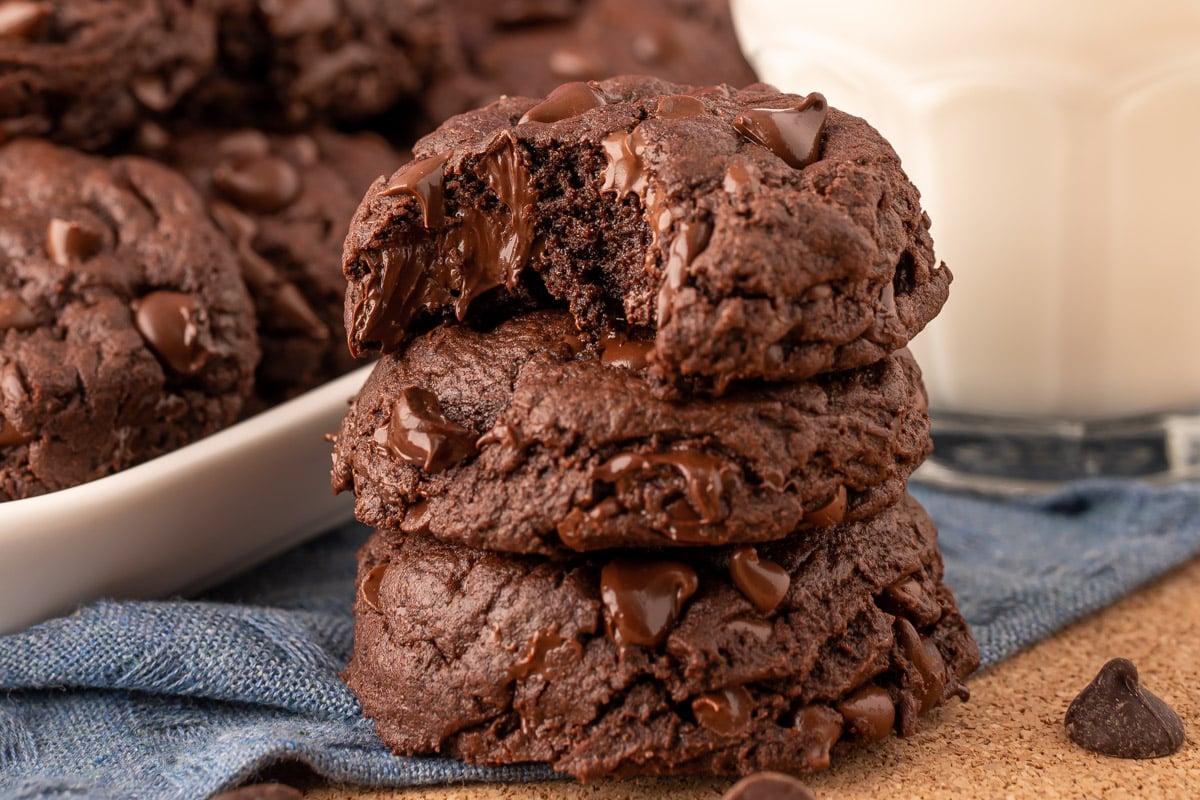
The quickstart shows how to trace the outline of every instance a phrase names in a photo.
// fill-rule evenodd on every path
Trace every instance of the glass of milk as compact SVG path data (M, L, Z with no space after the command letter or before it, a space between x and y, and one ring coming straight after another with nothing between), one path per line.
M911 344L924 370L934 423L935 455L920 474L928 479L985 489L1036 489L1084 476L1131 476L1169 480L1200 476L1200 2L1072 0L971 3L952 0L821 2L813 0L733 0L735 22L747 56L764 81L799 94L820 90L833 106L866 118L892 143L922 195L938 252L956 276L944 312Z

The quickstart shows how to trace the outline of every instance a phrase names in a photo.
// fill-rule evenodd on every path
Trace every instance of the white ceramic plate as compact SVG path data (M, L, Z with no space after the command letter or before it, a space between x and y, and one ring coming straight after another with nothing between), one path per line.
M0 503L0 634L11 632L99 597L150 598L192 593L244 569L352 517L353 497L333 495L329 485L331 445L322 437L336 429L371 368L367 366L261 414L165 456L84 485L33 498Z

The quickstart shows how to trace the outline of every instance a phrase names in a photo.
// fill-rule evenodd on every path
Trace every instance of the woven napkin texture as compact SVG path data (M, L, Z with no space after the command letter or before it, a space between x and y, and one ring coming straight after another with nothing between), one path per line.
M263 768L283 762L303 762L332 781L395 786L475 780L506 781L551 778L545 767L482 769L443 759L395 757L378 740L338 675L352 646L355 551L368 535L364 527L348 525L278 558L198 599L156 602L100 602L0 640L0 798L204 799L253 777ZM948 579L979 642L985 666L995 663L1200 552L1200 485L1153 487L1123 483L1085 483L1044 498L1005 500L912 487L938 524Z

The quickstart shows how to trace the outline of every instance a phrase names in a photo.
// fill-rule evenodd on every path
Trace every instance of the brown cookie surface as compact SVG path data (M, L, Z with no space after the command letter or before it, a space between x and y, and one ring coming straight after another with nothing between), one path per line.
M244 277L254 296L263 356L256 375L257 406L269 405L303 392L359 365L346 350L342 311L345 285L339 260L347 227L365 189L381 175L389 173L404 159L381 138L371 133L344 134L317 127L299 135L268 134L252 129L230 131L202 130L166 136L154 153L184 173L207 201L211 215L237 247Z
M356 214L345 245L346 325L352 351L394 350L415 333L443 319L545 304L548 297L568 304L579 327L600 336L621 320L655 334L651 364L667 381L720 391L737 379L794 379L870 363L903 346L942 307L951 275L935 262L927 217L892 148L864 121L827 107L821 97L786 95L760 83L740 91L723 86L697 88L628 75L599 83L566 84L544 101L512 97L449 121L414 148L418 160L373 185Z
M979 663L975 645L945 586L933 522L910 498L869 520L837 526L824 536L799 535L766 546L590 554L559 561L500 554L413 537L394 543L377 534L361 552L354 652L344 675L382 739L400 754L438 753L481 765L541 761L581 779L638 774L743 774L766 769L801 773L824 768L842 752L896 733L908 736L919 728L919 715L966 690L960 682ZM751 551L761 572L772 566L776 581L735 573L731 564Z
M215 35L212 17L198 4L185 0L0 0L0 141L24 135L40 135L87 149L103 146L144 118L170 111L212 66L215 53Z
M253 309L228 240L209 221L202 201L183 177L149 160L129 157L106 160L35 140L19 140L0 147L0 499L22 498L82 483L174 449L235 421L249 395L258 354Z
M618 339L583 343L566 312L544 311L509 320L484 333L449 324L411 342L403 352L384 356L343 422L335 449L334 486L357 493L357 517L368 524L511 552L552 552L563 547L585 550L617 546L718 544L779 539L796 529L867 517L902 497L906 479L928 453L928 417L918 369L906 352L857 370L787 384L738 386L720 398L700 396L677 402L655 397L645 361L650 343Z

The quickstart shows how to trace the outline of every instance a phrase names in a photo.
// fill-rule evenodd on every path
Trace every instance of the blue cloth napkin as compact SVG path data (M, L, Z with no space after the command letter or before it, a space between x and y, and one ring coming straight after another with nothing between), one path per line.
M545 768L481 769L442 759L396 758L380 743L338 675L351 649L355 549L367 538L367 529L349 524L195 600L168 602L101 602L0 640L0 798L202 798L235 785L280 762L300 761L333 781L392 786L477 780L507 781L551 778ZM948 578L981 647L984 665L991 665L1200 552L1200 486L1149 487L1122 483L1085 483L1045 498L1005 500L912 487L938 523Z

